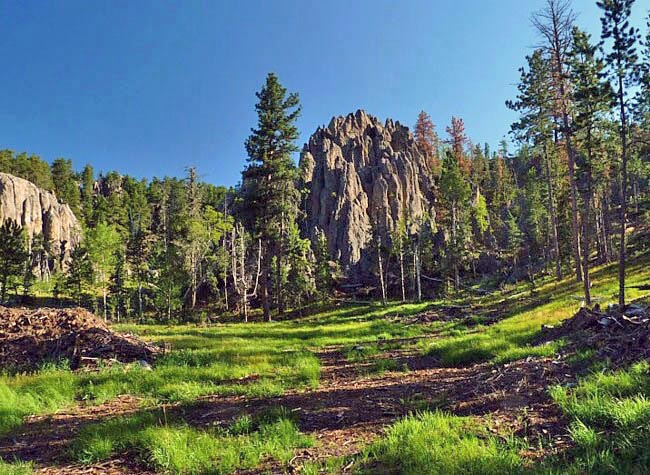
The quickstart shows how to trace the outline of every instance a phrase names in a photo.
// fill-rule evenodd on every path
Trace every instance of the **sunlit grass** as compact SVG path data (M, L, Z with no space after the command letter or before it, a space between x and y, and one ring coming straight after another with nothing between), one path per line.
M575 444L575 449L566 455L564 460L552 464L557 467L548 471L555 473L594 473L609 474L650 473L650 454L647 449L650 445L650 362L639 362L626 370L598 372L584 379L574 388L556 386L551 389L551 396L570 419L569 433Z
M371 445L367 451L366 465L369 473L399 473L407 475L462 474L509 474L524 473L522 460L513 439L506 441L490 435L486 428L469 418L459 417L435 411L422 413L407 417L391 426L384 437Z
M431 343L425 343L425 352L439 358L442 364L449 365L467 364L484 361L505 362L520 359L527 356L548 356L555 353L560 342L536 346L532 344L539 333L542 325L554 325L574 314L579 308L579 297L582 291L581 284L568 278L559 283L548 279L537 288L532 304L514 305L504 319L491 326L477 328L459 335L437 339ZM617 266L613 264L595 269L592 273L592 294L602 299L601 305L616 301L616 292L618 291ZM627 285L631 286L646 283L650 276L650 255L645 255L628 267ZM497 301L497 295L491 295L482 302L474 302L485 307L502 305L504 308L531 293L521 286L512 290L506 301ZM634 289L629 289L627 299L631 300L648 294Z
M3 435L21 424L25 416L35 414L40 414L52 412L72 402L75 396L76 384L75 378L71 372L57 369L45 369L35 375L24 375L0 376L0 435Z
M34 468L33 464L29 462L13 461L4 461L0 457L0 475L32 475L34 472Z
M156 362L152 371L137 365L115 365L96 372L78 373L52 367L29 374L0 375L0 436L19 426L26 415L50 413L77 402L100 403L124 394L145 398L149 403L172 402L186 403L207 395L240 395L267 397L280 395L288 389L308 389L318 386L320 377L320 363L314 351L327 345L360 343L421 335L425 329L420 326L408 326L384 320L385 315L405 315L425 309L428 304L409 304L344 306L328 310L303 320L263 323L216 325L211 327L149 325L118 325L116 330L136 333L153 342L164 343L171 350Z
M73 458L78 462L87 464L104 460L119 452L130 451L137 454L144 463L152 468L173 474L221 474L232 473L237 470L254 468L264 459L270 458L285 464L292 457L295 449L313 446L313 440L299 432L293 420L286 416L287 412L275 410L255 420L243 414L229 427L224 429L200 430L178 421L168 421L163 414L146 412L132 416L119 418L85 427L75 441L71 450Z

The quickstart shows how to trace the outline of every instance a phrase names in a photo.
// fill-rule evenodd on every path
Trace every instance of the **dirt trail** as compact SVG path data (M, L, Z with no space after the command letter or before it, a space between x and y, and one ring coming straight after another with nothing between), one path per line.
M366 444L379 436L387 425L413 411L426 408L440 408L459 415L489 416L496 426L529 438L533 442L540 438L553 439L557 447L565 444L564 425L557 408L551 404L547 392L547 386L570 379L566 366L549 358L530 359L496 367L485 363L459 368L437 367L435 360L419 355L412 350L391 350L373 358L390 358L398 361L398 367L408 366L409 370L367 375L369 363L349 362L339 348L328 348L318 354L322 362L321 385L315 390L293 390L274 398L223 397L217 396L203 398L190 408L170 407L167 412L181 416L190 424L200 428L229 422L243 413L255 414L272 406L282 406L296 412L301 431L313 435L317 442L316 446L299 452L292 464L299 465L307 459L314 460L356 454ZM99 406L81 406L55 415L31 418L11 439L0 441L0 456L34 461L39 467L38 473L47 475L72 473L121 475L151 473L122 456L93 466L70 465L67 456L67 448L82 425L134 412L140 408L138 398L122 397ZM283 474L288 468L270 465L263 468Z

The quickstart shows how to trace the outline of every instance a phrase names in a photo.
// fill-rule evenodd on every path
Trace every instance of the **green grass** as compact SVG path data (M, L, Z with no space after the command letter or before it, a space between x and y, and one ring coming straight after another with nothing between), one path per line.
M409 416L391 426L384 437L370 446L367 451L365 464L368 473L399 473L407 475L446 474L450 475L461 474L469 475L474 474L493 475L524 473L524 466L514 439L503 440L490 435L486 428L469 418L458 417L440 412L424 412L416 415Z
M74 399L76 392L76 386L75 377L71 372L58 369L44 369L37 374L31 375L22 374L7 376L0 376L0 436L21 425L24 417L28 415L49 413L71 403Z
M313 446L313 440L299 432L293 418L287 417L288 411L275 410L255 420L246 415L241 416L227 429L199 430L177 421L169 421L160 413L145 412L92 425L83 429L72 448L72 456L78 462L87 464L104 460L119 452L132 451L150 468L173 474L221 474L232 473L237 470L255 468L261 461L269 458L285 464L292 458L295 449Z
M153 342L166 343L172 350L156 362L152 372L135 365L118 365L90 373L74 373L63 368L50 367L30 374L0 374L0 436L9 432L21 424L26 415L46 414L81 401L97 404L123 394L139 396L152 404L163 402L190 402L206 395L243 395L263 397L276 396L291 388L315 388L320 382L320 363L313 351L327 345L369 343L393 338L418 336L426 329L421 326L406 326L383 319L387 315L405 315L419 312L429 304L362 305L353 305L334 308L301 320L279 322L219 325L210 327L146 325L117 325L118 330L136 333Z
M606 370L595 373L584 379L574 388L557 386L551 389L551 395L570 420L569 432L576 448L566 455L565 459L558 464L561 470L549 470L555 473L594 473L609 474L650 473L650 454L647 450L650 446L650 362L639 362L625 370L613 371Z
M499 299L499 294L491 295L482 300L473 303L486 309L503 309L506 313L506 318L491 326L480 326L457 335L451 335L423 345L425 353L437 357L443 365L453 366L488 361L503 363L520 359L529 356L549 356L555 353L562 342L553 342L549 344L534 346L533 341L540 331L542 325L554 325L571 316L578 310L579 304L575 297L582 294L581 284L568 278L560 283L547 279L536 290L536 295L529 304L516 304L528 295L525 285L521 284L514 288L506 299ZM614 301L618 286L616 265L608 265L592 270L592 294L603 298L602 306ZM646 283L650 276L650 255L646 254L628 267L626 284L630 286ZM627 293L628 301L648 294L631 288Z
M17 461L11 462L3 461L0 457L0 475L29 475L33 474L33 464L26 462Z
M277 396L290 389L307 390L319 386L320 364L314 352L330 345L341 345L347 360L364 363L368 373L403 370L393 359L382 358L382 352L392 348L421 347L448 366L486 361L499 363L536 355L553 355L563 342L536 346L532 344L542 324L555 324L577 311L581 287L569 279L559 284L548 279L541 281L533 296L526 284L515 285L503 292L454 302L471 304L478 310L477 325L468 327L458 322L440 322L429 325L407 325L392 317L408 316L445 302L414 304L350 305L326 309L299 319L272 323L222 324L206 327L187 325L116 325L117 330L135 333L150 341L166 344L171 350L157 361L151 372L136 365L114 365L95 372L75 373L62 366L48 366L30 374L0 374L0 437L16 429L28 414L46 414L84 401L94 405L124 394L142 397L142 406L136 415L108 420L84 428L69 453L77 462L92 463L126 451L157 471L180 474L225 473L253 468L270 458L285 464L298 448L310 445L313 441L299 433L290 411L274 411L256 419L244 414L226 428L198 428L153 409L162 402L189 405L205 395ZM626 371L597 373L572 388L553 388L552 396L568 417L575 450L535 470L545 473L625 473L649 470L647 453L649 417L648 366L638 365ZM389 427L384 437L369 447L360 462L371 473L378 468L406 474L433 473L516 473L529 470L519 453L524 444L506 434L504 438L493 435L475 419L457 417L437 411L448 406L444 393L437 401L415 395L401 403L417 413ZM593 271L594 294L612 301L617 287L615 265ZM650 279L650 255L645 255L629 266L628 285L642 283ZM336 472L350 459L333 459L304 464L303 473ZM0 473L30 473L29 464L0 462ZM505 317L493 325L485 325L484 315L498 309ZM587 364L594 352L584 351L574 356L576 364ZM423 336L435 331L437 336L418 342L389 340ZM641 297L641 293L631 290L628 298Z

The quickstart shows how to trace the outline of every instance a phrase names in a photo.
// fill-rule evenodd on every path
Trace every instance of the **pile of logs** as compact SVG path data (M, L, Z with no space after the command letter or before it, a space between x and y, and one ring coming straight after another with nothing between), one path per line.
M149 363L162 352L160 348L149 344L132 335L115 333L104 322L88 311L80 308L65 309L45 308L31 309L9 308L0 306L0 369L27 370L36 368L44 362L67 360L73 369L90 364L95 364L101 360L125 362L139 361Z

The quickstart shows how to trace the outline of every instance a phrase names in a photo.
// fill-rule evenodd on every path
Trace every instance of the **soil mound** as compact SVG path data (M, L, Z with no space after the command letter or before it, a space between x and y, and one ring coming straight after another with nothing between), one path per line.
M73 369L87 365L94 365L100 360L125 362L142 361L150 362L162 352L161 348L149 344L132 335L115 333L101 320L87 310L79 308L64 309L46 308L30 309L0 307L0 367L18 369L33 369L43 362L67 359Z
M635 303L622 308L616 305L611 306L605 311L601 311L597 306L592 310L581 308L575 316L565 321L557 327L544 327L539 342L541 343L565 337L575 349L589 348L594 349L601 358L608 358L615 364L622 364L645 359L650 360L650 307L640 303Z

